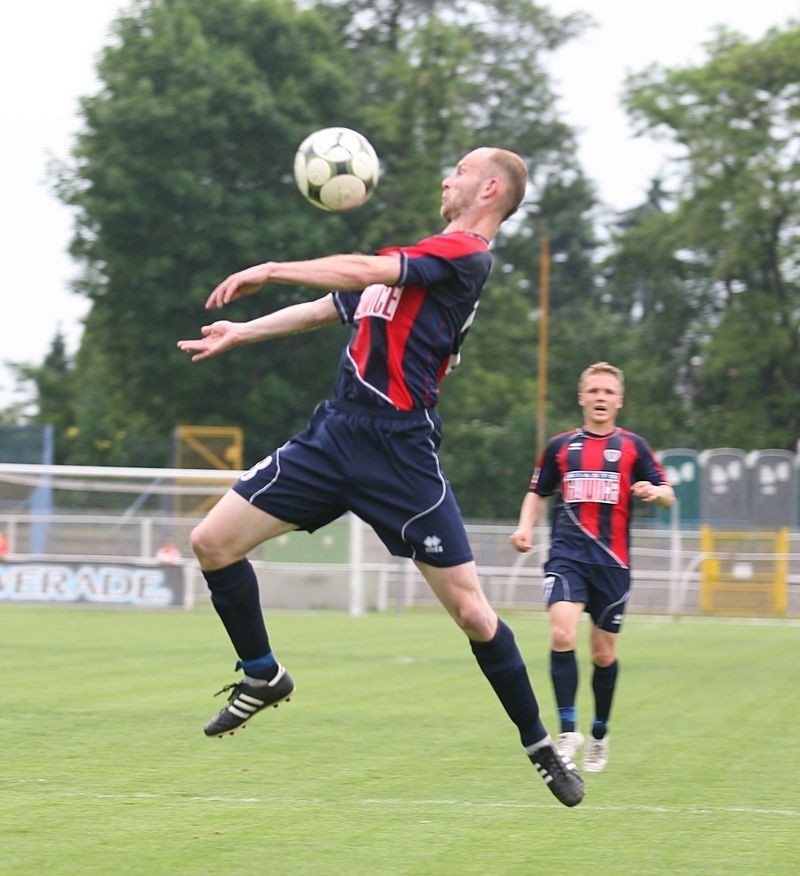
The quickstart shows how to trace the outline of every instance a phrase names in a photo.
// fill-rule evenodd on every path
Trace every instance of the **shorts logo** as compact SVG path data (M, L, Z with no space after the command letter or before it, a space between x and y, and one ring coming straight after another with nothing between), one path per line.
M615 463L620 459L621 455L621 451L617 449L605 449L603 454L605 459L609 462Z
M549 575L544 578L543 585L545 599L549 599L556 581L555 576Z
M433 553L443 553L443 548L441 540L437 535L428 535L423 541L426 553L432 554Z
M241 476L241 480L245 481L252 478L261 470L268 466L272 461L272 454L263 459L252 467L244 474Z
M611 621L612 625L618 626L622 624L623 618L623 614L617 614L613 616Z

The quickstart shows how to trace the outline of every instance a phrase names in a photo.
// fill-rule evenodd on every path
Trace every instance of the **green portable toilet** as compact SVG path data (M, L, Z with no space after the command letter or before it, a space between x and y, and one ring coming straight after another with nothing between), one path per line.
M661 451L656 454L667 476L669 482L674 488L678 502L678 512L681 525L692 527L697 525L700 519L700 479L698 453L692 449L674 448ZM656 519L664 525L668 525L672 518L672 509L658 506L656 512Z

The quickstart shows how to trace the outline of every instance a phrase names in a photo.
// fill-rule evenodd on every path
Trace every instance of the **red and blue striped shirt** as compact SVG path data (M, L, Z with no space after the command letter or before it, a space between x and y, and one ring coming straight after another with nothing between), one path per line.
M431 408L437 403L440 383L445 374L458 364L462 344L474 317L480 295L491 268L492 259L486 238L467 232L453 232L426 238L412 246L381 249L379 255L399 253L401 266L397 284L392 286L376 284L360 292L333 292L334 301L342 321L354 326L349 342L343 351L336 382L336 399L364 405L409 410Z
M579 562L629 568L630 524L633 497L631 487L636 481L645 480L657 485L668 483L664 471L646 441L638 434L618 428L609 435L597 436L580 428L553 437L538 460L529 490L547 498L558 491L553 511L550 556L567 556Z

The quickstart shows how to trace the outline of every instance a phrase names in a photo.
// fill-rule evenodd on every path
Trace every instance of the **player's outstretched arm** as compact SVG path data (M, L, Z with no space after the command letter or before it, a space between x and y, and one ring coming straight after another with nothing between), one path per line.
M191 354L193 361L201 361L238 346L268 339L307 331L339 319L331 294L317 300L290 306L247 322L217 321L201 328L202 338L181 340L176 343L181 351Z
M206 309L220 308L234 300L257 292L268 282L311 286L317 288L356 291L375 283L393 285L397 283L400 273L400 259L398 255L376 255L342 254L305 261L281 262L268 262L250 267L229 276L213 290L206 302Z

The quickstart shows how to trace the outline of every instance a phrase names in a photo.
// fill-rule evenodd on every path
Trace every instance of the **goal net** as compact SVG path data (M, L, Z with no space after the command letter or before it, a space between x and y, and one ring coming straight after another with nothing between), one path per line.
M153 556L163 543L185 537L189 530L235 481L241 472L198 469L164 469L4 464L0 465L0 528L4 530L11 553Z

